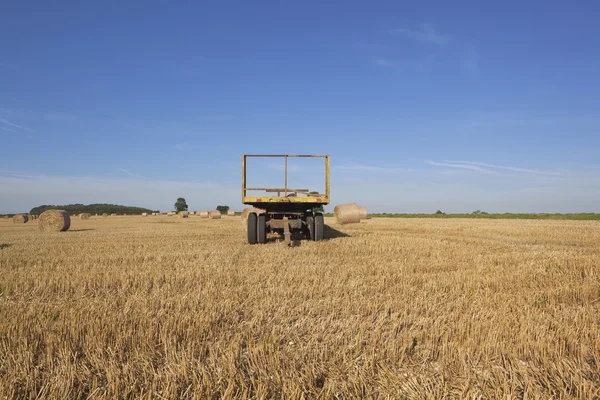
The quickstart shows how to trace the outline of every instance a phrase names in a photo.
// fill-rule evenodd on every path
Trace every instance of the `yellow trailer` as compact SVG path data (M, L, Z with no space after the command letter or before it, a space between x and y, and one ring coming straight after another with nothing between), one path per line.
M295 155L291 154L273 155L243 154L242 159L242 203L266 211L259 214L252 212L248 215L247 228L248 242L251 244L266 243L267 234L271 232L278 233L284 237L286 243L290 244L292 233L300 233L307 239L317 241L323 239L324 221L322 213L313 211L315 207L330 204L330 155ZM288 187L288 158L322 158L324 162L325 193L321 193L305 188L301 189ZM283 186L273 188L257 187L247 187L247 158L276 158L283 159L284 177ZM249 196L247 192L259 192Z

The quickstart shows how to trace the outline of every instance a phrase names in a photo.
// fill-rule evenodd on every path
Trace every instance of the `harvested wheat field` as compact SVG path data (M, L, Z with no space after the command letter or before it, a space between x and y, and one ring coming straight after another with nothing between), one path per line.
M48 235L39 232L35 222L17 225L0 220L0 398L344 398L599 398L600 390L600 224L596 221L569 221L430 219L373 219L350 225L338 225L333 218L326 218L326 241L304 242L290 249L282 243L252 246L246 244L245 229L238 220L178 219L161 216L153 219L135 217L73 220L69 231Z

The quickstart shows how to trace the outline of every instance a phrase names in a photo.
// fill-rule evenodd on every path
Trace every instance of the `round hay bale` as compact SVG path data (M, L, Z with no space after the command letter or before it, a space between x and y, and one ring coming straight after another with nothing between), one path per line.
M179 217L182 218L188 218L189 216L189 215L188 211L180 211L178 214Z
M17 215L13 216L13 223L18 224L20 224L27 223L29 219L27 215L23 214L15 214Z
M156 216L156 213L154 212L150 215L155 216Z
M233 210L228 210L227 212L227 216L235 216L235 211Z
M108 214L107 213L103 213L102 216L103 217L108 217Z
M7 219L9 219L9 217L10 216L6 215L2 218Z
M198 211L198 215L201 217L199 218L209 218L210 216L210 215L209 211L201 211L199 213Z
M358 206L358 208L360 215L361 220L363 219L367 219L368 217L368 215L367 208L363 206Z
M145 212L141 214L143 217L147 217L149 215L147 214L149 213Z
M334 214L338 223L343 224L355 223L359 223L361 219L361 213L357 204L352 203L348 204L336 205L334 209Z
M209 212L210 219L220 219L221 217L221 212L217 210L213 210Z
M54 231L56 232L69 230L70 226L70 216L66 211L62 210L46 210L40 215L39 222L39 227L41 231Z
M79 215L79 219L82 220L88 220L90 218L90 214L88 213L82 213Z
M115 216L118 214L115 213L111 213L111 216Z

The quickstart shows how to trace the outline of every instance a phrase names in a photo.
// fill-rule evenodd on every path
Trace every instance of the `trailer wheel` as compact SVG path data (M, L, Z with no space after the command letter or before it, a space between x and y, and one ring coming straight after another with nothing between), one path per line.
M314 240L314 229L315 227L314 220L313 216L307 216L305 219L306 224L305 235L306 239L310 240Z
M266 243L266 214L259 214L257 218L257 223L256 227L257 231L257 241L260 245Z
M247 229L248 243L251 244L256 244L257 242L257 214L255 213L249 213L248 216L247 225Z
M322 240L324 236L324 218L322 214L323 213L317 213L314 218L314 239L312 240L318 241Z

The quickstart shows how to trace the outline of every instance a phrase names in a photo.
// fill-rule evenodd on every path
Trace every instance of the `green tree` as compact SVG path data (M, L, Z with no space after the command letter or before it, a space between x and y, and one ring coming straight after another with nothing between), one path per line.
M188 206L185 199L181 197L180 198L179 197L174 205L176 212L185 211L189 210L188 209Z
M320 213L324 212L324 207L323 205L319 205L317 206L313 206L312 209L313 212L322 212Z
M219 205L215 208L222 214L227 214L228 211L230 207L225 205Z
M444 212L440 210L437 210L436 213L437 215L441 215L445 213Z

